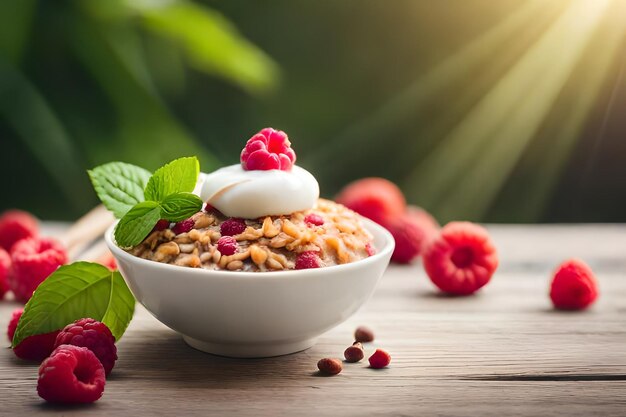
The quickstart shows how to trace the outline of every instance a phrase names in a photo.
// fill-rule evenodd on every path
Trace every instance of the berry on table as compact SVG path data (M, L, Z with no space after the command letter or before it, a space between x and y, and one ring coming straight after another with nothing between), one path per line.
M117 359L117 349L115 345L115 339L108 327L104 324L91 318L82 318L68 325L60 331L56 338L55 344L55 348L61 345L71 345L85 347L91 350L101 362L104 368L107 377L113 368Z
M476 224L468 222L450 222L442 229L439 235L430 242L423 256L423 261L425 269L432 282L443 292L458 295L468 295L474 293L489 282L498 265L498 258L496 250L486 229Z
M374 335L373 331L367 327L363 326L359 326L355 331L354 336L355 341L364 343L368 343L373 341L375 336Z
M9 288L8 280L11 267L11 259L9 254L4 249L0 247L0 299L2 299Z
M370 356L368 360L371 368L376 369L381 369L387 367L390 363L391 357L387 351L380 349L376 349L376 351Z
M103 366L93 352L87 348L70 345L61 345L54 350L48 359L43 361L39 369L39 376L37 386L37 391L40 397L50 402L65 403L90 403L96 401L102 396L105 385L105 372Z
M426 239L426 235L423 229L414 218L406 214L388 219L381 225L387 228L394 238L395 245L391 260L398 263L409 263L417 257L418 257L423 247L423 244Z
M346 186L336 197L337 202L362 215L380 224L394 217L400 216L405 212L406 206L406 202L403 194L399 188L393 183L385 179L376 177L371 177L354 181Z
M220 226L220 231L222 236L232 236L237 235L243 233L246 228L246 225L244 220L240 218L229 218L223 222Z
M297 255L295 263L295 270L307 269L320 268L321 266L321 260L317 252L313 251L306 251Z
M37 286L42 282L60 266L65 264L68 260L66 251L62 245L57 241L51 238L27 238L21 240L15 244L11 252L12 268L9 281L9 285L15 296L18 301L25 303L29 300Z
M21 341L13 350L14 354L18 357L22 359L40 362L44 359L49 356L54 349L55 343L59 330L48 333L30 336Z
M354 344L348 347L344 352L344 357L346 362L353 363L358 362L364 358L364 352L362 344L359 342L354 342Z
M323 358L318 361L317 366L320 372L327 375L337 375L342 371L343 367L341 361L337 359L331 358Z
M217 242L217 249L219 250L220 254L228 256L233 255L237 251L238 245L236 239L231 236L222 236Z
M178 222L172 227L172 231L177 235L179 234L186 233L192 230L195 224L195 220L191 218L189 218Z
M407 215L412 218L423 231L424 237L422 247L422 251L431 239L436 236L440 229L440 225L437 221L432 215L422 208L414 205L408 205L406 211Z
M591 305L598 297L598 286L597 281L591 269L587 264L580 260L575 259L571 259L562 263L555 272L552 279L550 291L550 297L555 308L565 310L579 310L584 309Z
M16 308L12 313L8 326L7 330L7 334L9 341L12 341L20 318L23 313L24 308Z
M275 170L290 171L296 159L296 155L285 132L269 128L265 128L250 138L241 153L240 158L241 163L244 170Z
M11 251L12 246L18 241L25 238L36 237L38 233L38 225L37 221L33 216L26 212L18 210L10 210L3 213L0 217L0 247L7 251Z

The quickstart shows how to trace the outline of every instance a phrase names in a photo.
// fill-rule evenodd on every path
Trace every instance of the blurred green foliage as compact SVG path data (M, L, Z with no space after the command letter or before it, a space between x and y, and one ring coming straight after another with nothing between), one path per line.
M198 154L204 171L235 162L246 138L267 125L289 132L301 164L317 176L324 196L331 196L348 181L365 176L382 176L399 183L411 203L423 205L443 221L454 219L517 222L546 221L626 221L626 167L619 155L626 155L626 122L620 112L626 104L624 15L626 2L615 1L471 0L466 2L417 0L324 2L281 0L266 2L199 0L5 0L0 2L0 141L0 173L5 179L0 209L18 206L45 218L73 219L97 202L84 170L109 160L122 160L152 169L178 156Z

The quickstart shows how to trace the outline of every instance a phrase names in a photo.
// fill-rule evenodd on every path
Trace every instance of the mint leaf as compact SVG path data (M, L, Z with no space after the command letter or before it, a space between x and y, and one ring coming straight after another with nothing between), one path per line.
M110 270L99 264L87 262L76 262L69 265L62 266L55 271L38 287L25 307L24 312L19 321L11 346L15 347L26 338L30 336L47 333L58 330L78 319L88 317L102 322L107 325L118 342L133 317L135 300L119 272Z
M158 202L152 201L146 201L137 204L130 209L119 222L115 230L115 240L120 247L126 248L134 246L142 242L144 238L148 235L161 217L161 209Z
M121 218L136 204L144 200L144 189L148 182L151 175L149 171L137 166L120 162L111 162L87 171L96 192L98 196L107 209L114 213L116 218Z
M184 192L191 192L195 187L199 173L199 160L195 157L183 157L175 160L158 169L150 178L145 188L144 193L146 200L161 201L169 195Z
M177 193L165 197L161 203L161 217L170 221L171 222L177 222L186 219L201 210L203 202L201 198L194 194L190 193Z

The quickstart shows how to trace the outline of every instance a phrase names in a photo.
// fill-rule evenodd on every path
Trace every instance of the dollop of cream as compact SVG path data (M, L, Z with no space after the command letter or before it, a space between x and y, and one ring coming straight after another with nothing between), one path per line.
M294 212L306 210L314 207L319 197L319 185L315 178L306 170L297 166L293 166L291 171L271 170L263 171L259 170L245 171L239 163L219 169L209 174L202 174L195 192L199 192L200 197L227 216L253 219L270 215L286 215Z

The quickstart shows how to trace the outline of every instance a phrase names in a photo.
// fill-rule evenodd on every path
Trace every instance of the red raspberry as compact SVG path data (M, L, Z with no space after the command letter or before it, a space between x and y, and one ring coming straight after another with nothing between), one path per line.
M12 270L10 275L9 284L17 300L25 303L29 300L38 285L42 282L60 266L68 262L67 254L63 246L57 241L51 238L28 238L21 240L15 244L11 252L12 264Z
M317 226L322 226L325 222L323 217L315 213L311 213L306 216L305 215L304 221L309 224Z
M238 245L236 239L230 236L222 236L217 242L217 247L219 251L222 255L226 255L228 256L232 255L237 251Z
M290 171L296 159L296 155L292 148L287 135L282 131L278 131L271 128L265 128L250 138L241 153L240 158L242 166L244 170L276 170Z
M434 284L443 292L460 295L467 295L473 293L488 283L498 265L497 253L487 231L481 226L468 222L451 222L444 227L439 235L431 241L425 252L423 261L426 272Z
M10 210L3 213L0 217L0 246L7 251L10 251L14 243L22 239L32 237L36 237L38 233L38 225L37 221L33 216L26 212L18 210Z
M376 349L375 353L370 356L368 360L371 368L376 369L381 369L386 367L390 364L391 358L388 352L381 349Z
M179 234L186 233L192 230L195 224L195 220L191 218L188 218L177 223L172 227L172 231L177 235Z
M30 360L39 362L48 357L54 349L55 340L59 332L59 330L48 333L30 336L21 341L13 350L14 354L21 359Z
M11 259L9 254L2 248L0 248L0 299L2 299L9 288L8 283L8 279L11 267Z
M237 235L243 233L246 228L246 225L244 220L240 218L229 218L223 222L220 226L220 231L222 236L232 236Z
M118 269L117 268L117 264L115 259L112 254L112 253L107 251L107 252L98 258L95 262L100 264L104 266L113 271Z
M153 231L162 231L170 227L170 223L168 220L164 219L160 219L156 224L153 229Z
M368 242L365 246L366 254L367 252L368 256L372 256L376 254L376 250L371 243Z
M23 313L24 308L18 308L13 311L12 314L11 318L9 322L7 330L7 334L9 341L12 341L20 318Z
M420 227L424 233L424 237L422 247L422 251L429 242L432 239L437 235L440 229L440 226L436 219L429 213L420 207L411 205L409 205L406 211L407 215L413 219Z
M382 224L388 229L394 238L395 242L395 247L391 258L393 262L404 263L409 263L419 255L425 239L425 232L415 220L414 218L404 213L403 215L385 220Z
M558 267L554 274L551 285L550 292L550 297L556 309L571 310L578 310L585 309L597 299L598 295L598 285L595 277L592 271L587 264L580 260L572 259L564 262Z
M39 369L39 375L37 389L39 396L49 402L68 403L90 403L96 401L102 396L105 385L105 372L101 363L90 349L71 345L61 345L42 363Z
M372 177L355 181L347 185L336 197L337 202L378 223L383 224L388 219L402 215L405 211L406 207L406 201L400 189L394 183L382 178Z
M91 318L84 318L75 321L75 322L66 326L58 335L55 342L55 348L61 345L71 345L85 347L91 350L101 362L104 368L107 377L113 368L117 359L117 350L115 344L115 339L108 327L104 324Z
M321 268L321 260L318 255L315 251L306 251L299 254L296 259L295 265L295 269L299 270L304 269Z

